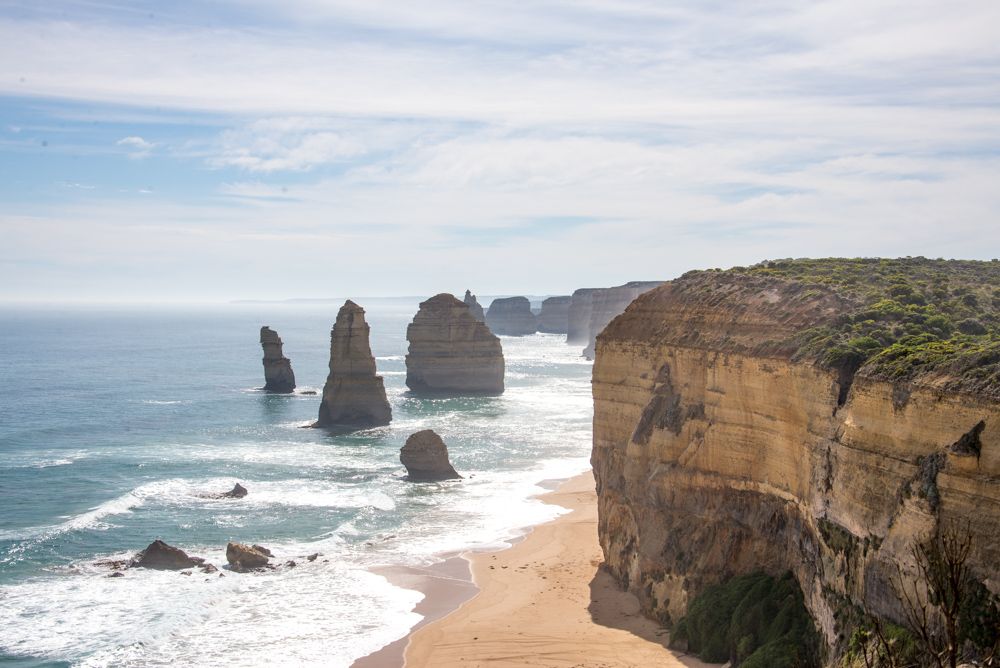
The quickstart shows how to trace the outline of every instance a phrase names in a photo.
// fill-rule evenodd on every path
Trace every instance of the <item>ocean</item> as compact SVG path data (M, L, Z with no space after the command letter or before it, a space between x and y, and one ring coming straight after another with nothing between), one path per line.
M506 361L506 392L500 397L420 399L407 396L405 385L405 332L419 299L356 300L367 310L373 351L394 412L391 426L341 436L305 427L317 417L320 393L328 370L329 331L341 303L241 304L176 307L3 308L0 312L0 666L189 666L302 665L344 666L405 634L421 618L411 610L423 594L392 585L371 569L391 565L426 566L460 550L500 547L532 525L556 517L561 509L534 499L548 482L587 470L591 439L590 364L560 335L501 337ZM295 560L298 566L259 573L191 574L130 569L117 579L95 561L128 558L158 537L222 568L228 540L262 544L274 552L276 564ZM408 435L429 427L442 434L462 481L415 484L406 481L397 453ZM269 395L256 389L264 384L258 330L264 324L278 330L300 386L294 395ZM204 498L230 489L238 481L250 491L242 500Z

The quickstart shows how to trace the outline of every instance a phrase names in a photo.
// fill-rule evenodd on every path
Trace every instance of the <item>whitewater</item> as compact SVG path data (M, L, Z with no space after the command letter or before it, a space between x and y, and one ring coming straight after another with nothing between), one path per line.
M317 415L320 391L327 373L329 331L340 303L228 305L216 307L124 308L5 308L0 315L0 568L0 661L6 665L118 666L287 664L344 666L402 636L421 618L412 610L424 595L393 585L372 570L395 565L426 566L462 550L496 548L561 511L534 498L549 484L587 469L591 437L590 364L558 334L503 338L507 391L500 397L420 399L407 396L405 385L405 330L419 299L358 300L367 310L372 346L394 413L390 427L337 436L306 427ZM294 561L297 565L257 574L182 574L133 569L116 579L98 561L128 558L158 537L222 568L228 540L266 545L279 563ZM429 427L440 433L463 480L425 484L407 482L397 453L409 434ZM265 323L279 331L301 387L294 395L269 395L257 390L263 382L257 331ZM244 500L205 498L230 488L238 481L250 491Z

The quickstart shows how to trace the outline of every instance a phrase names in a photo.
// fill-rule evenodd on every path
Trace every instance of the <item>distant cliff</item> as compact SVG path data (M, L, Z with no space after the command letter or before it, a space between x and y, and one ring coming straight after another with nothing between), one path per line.
M994 594L1000 593L1000 268L1000 263L930 261L921 259L784 261L725 271L692 272L641 296L598 336L593 381L595 415L592 461L598 486L600 539L610 571L639 597L646 613L669 623L683 616L688 601L710 584L759 570L775 575L791 570L803 590L806 604L829 648L843 647L850 632L852 613L862 607L900 622L902 607L889 581L898 563L906 578L916 577L910 546L931 537L943 525L969 526L974 541L969 563L975 578Z
M638 296L662 284L662 281L634 281L623 285L609 288L584 288L575 291L571 297L568 313L567 334L567 343L574 344L584 343L585 347L583 353L588 359L593 359L595 341L598 334Z

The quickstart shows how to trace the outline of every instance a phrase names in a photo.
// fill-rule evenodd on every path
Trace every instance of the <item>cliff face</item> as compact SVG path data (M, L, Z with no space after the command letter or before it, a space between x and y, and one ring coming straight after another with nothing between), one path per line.
M501 394L504 389L504 360L500 341L484 323L475 319L465 304L449 294L442 293L422 303L407 331L409 351L406 357L407 376L406 384L413 393L430 395Z
M295 388L295 380L289 359L284 357L282 349L283 344L278 334L267 326L263 326L260 331L260 342L264 353L263 361L265 380L264 390L269 392L282 393L291 393Z
M539 332L564 334L568 333L569 313L571 296L555 296L543 300L540 313L537 318L537 328Z
M943 376L895 384L846 367L839 370L799 359L790 341L798 331L831 323L855 304L830 289L804 289L792 282L762 277L708 272L674 281L640 297L598 337L593 382L595 408L592 462L598 486L600 539L610 571L639 597L646 612L667 622L683 616L688 600L709 584L762 569L776 576L790 569L800 583L809 609L830 648L843 641L846 609L862 602L877 614L900 620L900 607L888 579L896 564L914 578L910 546L931 536L939 525L957 522L970 527L974 541L971 563L974 574L996 594L1000 585L1000 402L987 394L945 390L955 383Z
M493 300L486 314L485 322L494 334L514 336L521 336L533 334L537 331L536 316L532 313L529 300L525 297L520 296Z
M391 420L391 409L386 396L382 377L376 375L376 367L369 340L370 328L365 319L365 310L348 299L340 309L331 333L330 371L324 387L318 419L314 426L321 427L343 427L356 429L387 425Z

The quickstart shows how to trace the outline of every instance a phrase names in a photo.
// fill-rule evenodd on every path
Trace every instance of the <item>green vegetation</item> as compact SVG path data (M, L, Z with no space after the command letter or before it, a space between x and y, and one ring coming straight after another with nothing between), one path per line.
M819 637L805 607L801 591L793 576L789 573L778 579L760 573L732 578L724 583L707 588L689 603L687 614L674 627L671 634L672 644L686 645L688 650L711 662L732 661L734 666L746 668L808 668L819 665Z
M802 259L769 261L748 268L738 267L732 272L791 280L803 285L805 295L824 290L833 292L854 306L831 321L798 333L792 343L798 359L811 359L851 374L862 368L867 376L900 383L931 375L940 376L946 388L1000 396L1000 262L930 260L922 257L896 259Z

